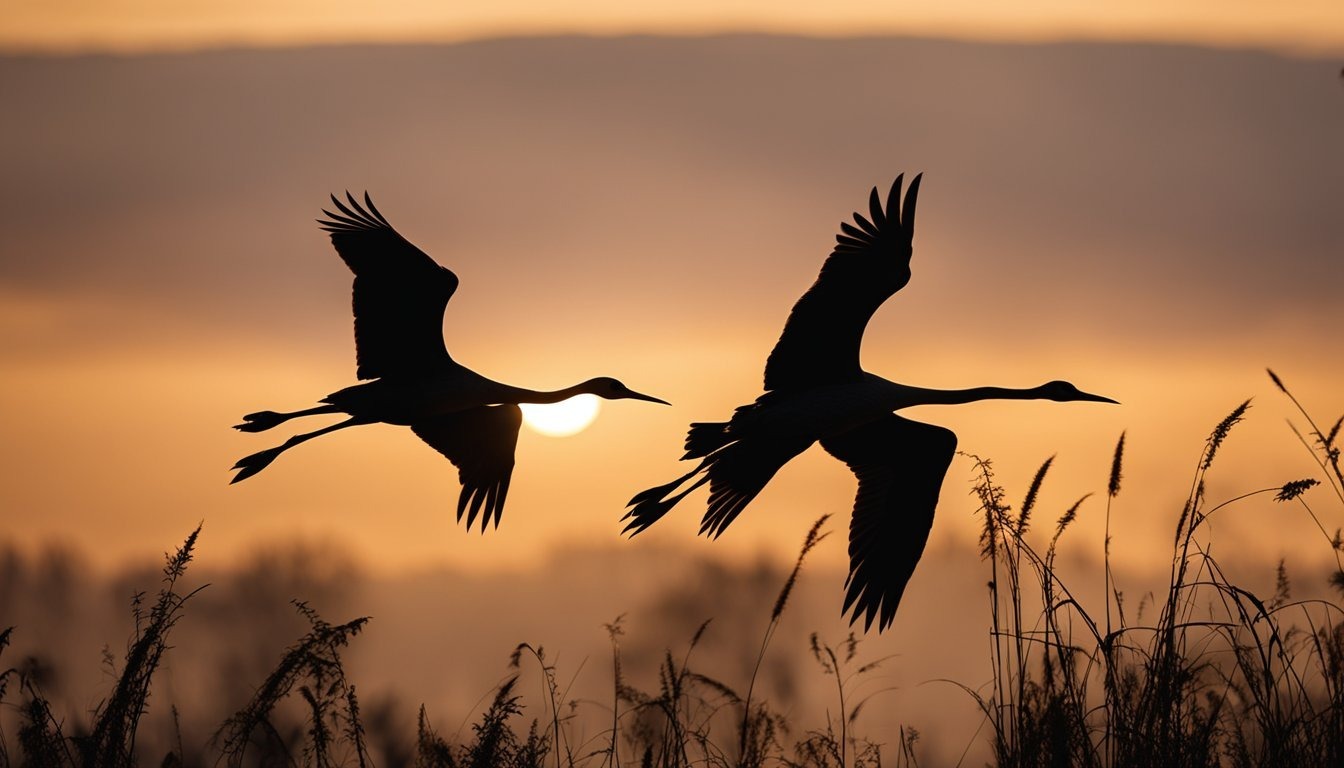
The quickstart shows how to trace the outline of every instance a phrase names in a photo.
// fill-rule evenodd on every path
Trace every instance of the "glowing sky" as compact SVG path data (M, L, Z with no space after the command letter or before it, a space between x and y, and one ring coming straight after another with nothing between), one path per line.
M163 551L204 517L214 558L229 561L278 536L344 541L374 567L392 570L442 563L523 567L567 540L615 546L676 545L788 555L821 512L848 512L854 478L816 449L789 466L717 544L693 537L703 500L695 497L634 544L619 539L619 516L632 493L675 476L686 423L723 417L760 393L760 368L792 303L814 278L839 222L900 170L925 170L912 284L878 313L866 336L865 364L897 380L931 386L1030 385L1061 377L1125 404L988 403L912 414L956 429L963 449L994 457L1015 497L1047 455L1059 454L1043 503L1056 511L1103 483L1116 436L1130 430L1125 557L1158 561L1188 479L1206 432L1244 397L1259 396L1253 416L1227 448L1210 492L1230 494L1310 475L1313 468L1282 422L1291 412L1262 373L1271 364L1324 418L1337 416L1341 274L1344 102L1334 61L1233 51L1115 45L1016 45L897 40L747 38L514 40L438 46L295 49L101 58L10 58L0 61L3 251L0 255L0 498L9 539L29 548L59 538L96 551L104 565ZM454 269L463 281L444 322L453 356L491 377L543 389L606 374L675 404L607 403L592 428L565 440L524 432L502 529L484 537L455 525L456 472L404 429L365 426L305 444L247 483L229 487L229 465L289 434L242 435L227 428L251 410L301 408L354 380L347 273L314 223L327 191L368 189L404 235ZM975 540L964 460L950 471L933 544ZM1299 514L1283 523L1284 540L1265 545L1251 516L1229 518L1224 540L1269 561L1318 533ZM816 556L835 565L845 556L839 536ZM1087 506L1078 530L1096 534L1096 509Z
M1069 38L1153 40L1324 51L1344 49L1344 7L1333 0L1287 0L1270 4L1251 0L1138 0L1122 3L1089 3L1072 0L1040 0L1012 3L972 0L926 3L861 0L821 3L781 3L768 0L736 0L732 2L650 2L511 0L488 3L445 3L426 0L403 0L374 4L344 0L282 0L278 2L182 3L171 0L7 0L0 47L33 50L192 48L205 45L380 41L449 41L500 35L572 33L618 34L636 32L686 34L750 31L834 35L865 34L930 34L991 39L1039 40Z
M1263 372L1272 365L1323 423L1342 412L1344 93L1344 4L1338 0L1063 2L574 2L9 0L0 4L0 555L14 591L0 624L100 687L72 695L82 714L108 682L98 651L125 634L94 629L103 611L129 622L124 604L54 568L72 601L58 600L14 564L47 548L74 547L104 573L156 560L204 519L200 572L251 564L252 589L211 588L246 607L179 639L193 661L212 643L229 652L293 634L257 623L291 597L313 598L333 614L378 617L361 643L371 680L396 678L396 693L454 727L518 640L543 642L568 663L606 653L601 623L632 610L626 659L653 658L712 616L708 640L753 638L779 582L752 576L761 556L788 564L811 521L831 512L830 536L813 554L772 652L804 656L808 631L836 637L853 475L816 447L785 467L718 542L697 537L703 490L633 542L619 536L629 496L688 469L677 461L688 421L720 419L760 393L762 365L795 299L814 279L840 221L898 172L924 171L911 284L877 313L865 336L864 365L897 381L936 387L1027 386L1062 377L1124 405L998 402L906 413L956 430L963 450L990 457L1014 505L1042 460L1056 456L1037 506L1036 537L1087 492L1060 561L1085 564L1101 550L1105 485L1117 436L1127 433L1124 480L1111 517L1117 579L1140 602L1162 565L1206 435L1240 401L1256 398L1207 477L1211 502L1320 473L1284 421L1302 422ZM502 527L483 535L455 523L457 471L402 427L364 426L304 444L246 483L228 485L232 463L309 425L246 436L228 428L251 410L302 408L355 380L347 272L314 222L329 192L369 190L397 229L461 277L443 325L454 358L497 380L543 389L606 374L672 403L604 402L593 425L569 438L523 431ZM887 670L898 704L952 762L976 733L976 713L959 689L920 682L984 679L984 582L970 459L954 460L926 553L892 629L867 648L901 655ZM1218 562L1262 590L1286 556L1298 597L1311 596L1335 561L1303 509L1260 496L1217 513ZM1306 496L1332 531L1344 513L1323 488ZM730 579L709 558L748 566ZM260 680L223 665L235 687ZM1103 582L1081 576L1083 599Z

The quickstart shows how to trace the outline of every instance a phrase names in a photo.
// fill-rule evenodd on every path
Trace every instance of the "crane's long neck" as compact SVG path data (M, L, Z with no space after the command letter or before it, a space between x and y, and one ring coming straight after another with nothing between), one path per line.
M986 386L966 389L957 389L947 390L916 387L903 387L902 399L906 401L903 405L944 404L960 404L990 399L1014 400L1041 399L1045 397L1042 386L1022 389Z
M579 394L589 393L591 389L589 380L568 387L556 390L534 390L510 386L505 388L505 396L501 398L501 402L549 404L560 402Z

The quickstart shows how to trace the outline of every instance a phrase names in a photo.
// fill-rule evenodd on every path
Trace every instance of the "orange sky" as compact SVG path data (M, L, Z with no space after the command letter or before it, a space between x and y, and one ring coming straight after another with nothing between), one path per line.
M1263 372L1271 365L1323 423L1342 413L1344 93L1338 76L1344 33L1340 2L1076 4L874 3L686 5L567 3L563 18L534 5L400 3L269 3L201 4L9 0L0 30L0 203L0 555L15 599L0 607L0 627L17 624L15 655L52 656L78 717L107 690L100 652L125 636L125 596L158 583L152 572L95 583L58 556L45 586L32 554L51 548L83 552L101 575L154 562L204 520L192 584L215 583L189 609L168 680L190 702L191 666L292 642L288 598L312 598L327 618L377 617L350 652L364 701L426 702L440 732L451 733L504 670L508 650L521 640L546 644L562 671L604 685L605 622L628 610L627 669L649 671L708 617L715 619L697 656L750 662L779 574L716 564L791 563L805 530L825 512L833 534L812 554L770 658L806 662L808 632L836 642L853 475L816 447L786 466L718 542L697 537L703 490L633 542L619 536L625 503L634 492L675 477L687 422L722 418L760 392L762 365L795 299L814 279L840 221L898 172L924 171L911 284L877 313L865 338L864 365L896 381L937 387L1028 386L1061 377L1123 404L1006 402L914 409L907 415L955 429L962 449L991 458L1014 505L1044 458L1057 456L1037 506L1036 542L1080 495L1092 493L1059 551L1072 587L1095 613L1106 479L1117 435L1127 432L1124 484L1112 512L1116 582L1140 607L1169 556L1172 531L1208 431L1245 397L1256 398L1207 477L1211 502L1320 473L1285 423L1302 421ZM330 191L368 189L394 226L462 278L443 325L453 357L498 380L546 389L605 374L674 403L605 402L594 426L569 439L524 432L502 527L481 536L452 519L459 488L454 468L403 428L364 426L304 444L246 483L228 485L232 463L297 431L244 435L228 428L251 410L301 408L355 380L348 273L314 222ZM864 714L868 722L919 726L936 764L987 759L974 705L948 679L974 686L986 678L984 582L970 460L958 457L948 474L928 550L890 631L865 641L866 659L897 654L878 679L888 693ZM1218 562L1254 592L1272 588L1275 563L1286 557L1296 598L1317 594L1335 560L1303 507L1257 497L1220 511L1211 525ZM451 41L491 34L731 30L803 32L821 37L597 37ZM1321 487L1305 495L1330 531L1344 523L1339 502ZM814 670L794 693L801 709L829 701ZM846 32L945 35L957 39L826 39ZM408 40L443 43L305 48L294 43ZM218 663L245 696L262 676ZM93 50L128 55L48 58L11 52ZM242 588L219 571L242 565ZM1037 44L1067 37L1111 42Z
M403 0L378 4L308 0L257 1L217 4L181 3L168 0L11 0L6 6L6 22L0 29L0 47L21 50L136 50L246 44L279 45L316 42L398 41L450 41L502 35L572 33L620 34L634 32L695 34L736 31L831 35L880 34L944 35L996 40L1127 39L1261 47L1298 51L1339 51L1344 49L1344 10L1334 0L1293 0L1282 2L1183 0L1139 0L1122 3L1086 3L1052 0L1006 4L984 0L957 0L935 3L898 3L855 0L817 4L739 0L735 2L621 2L586 0L562 4L525 0L472 4Z
M1131 560L1159 561L1205 435L1241 399L1257 396L1251 420L1234 435L1210 491L1224 496L1313 474L1282 420L1292 413L1262 373L1271 364L1324 419L1338 415L1341 221L1335 196L1343 176L1344 103L1334 62L1231 52L1143 48L730 39L497 41L454 46L235 52L114 59L9 59L0 76L11 110L0 132L0 214L6 239L0 266L0 491L8 539L26 547L71 540L109 566L164 551L205 518L211 559L229 563L274 537L332 538L389 572L443 564L524 568L548 548L576 540L626 547L669 545L788 558L819 513L848 514L854 478L817 449L790 465L717 544L693 537L704 499L695 497L636 542L621 541L618 518L632 493L675 476L686 423L722 417L759 394L761 366L793 302L814 278L840 220L901 169L926 171L912 283L876 316L865 343L866 364L895 380L932 386L1031 385L1062 377L1125 404L987 403L911 414L956 429L963 449L994 458L1015 500L1046 456L1060 454L1043 500L1049 516L1103 484L1116 436L1131 435L1122 531ZM496 379L544 389L606 374L675 404L607 403L593 428L565 440L524 433L504 525L487 536L462 531L451 518L458 489L454 469L403 429L367 426L305 444L250 481L229 487L229 465L289 434L242 435L227 428L251 410L301 408L354 380L347 273L312 220L330 190L369 188L392 223L462 278L444 324L454 357ZM1273 509L1257 507L1219 529L1228 544L1269 562L1288 552L1322 553L1309 520L1291 513L1267 544L1256 527ZM950 471L932 542L965 544L976 536L967 461ZM1096 539L1100 507L1090 501L1079 523L1080 543ZM842 536L817 557L842 562Z

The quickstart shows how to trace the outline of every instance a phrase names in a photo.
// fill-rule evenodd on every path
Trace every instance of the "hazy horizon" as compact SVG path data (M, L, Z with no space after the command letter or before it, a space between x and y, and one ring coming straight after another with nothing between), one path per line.
M1192 0L1140 0L1122 5L1082 5L1054 0L1035 0L1010 6L978 0L959 0L924 6L843 0L822 6L745 0L734 3L646 3L633 5L597 0L580 0L561 9L536 0L509 0L478 7L448 6L416 0L391 0L376 7L357 4L318 4L309 0L251 1L218 6L190 6L158 0L79 0L56 4L19 1L10 8L9 22L0 32L0 50L39 52L144 52L232 47L378 43L453 43L522 36L585 35L691 35L755 34L836 37L907 36L948 38L982 42L1137 41L1253 48L1318 55L1344 53L1344 10L1326 0L1289 0L1271 5L1240 0L1212 5Z

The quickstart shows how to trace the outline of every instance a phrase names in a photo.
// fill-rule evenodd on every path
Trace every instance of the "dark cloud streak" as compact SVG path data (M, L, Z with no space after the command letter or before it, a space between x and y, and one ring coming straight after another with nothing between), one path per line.
M8 178L0 191L7 245L0 257L0 288L160 304L204 324L258 329L281 319L312 333L344 306L347 277L309 219L332 190L369 188L397 226L460 273L468 287L544 307L549 286L563 281L586 306L643 305L640 322L655 327L688 306L707 311L744 289L780 311L808 277L858 189L885 180L897 169L924 169L930 181L917 267L963 291L966 305L994 306L995 294L1046 295L1054 305L1089 310L1095 324L1140 305L1139 324L1204 333L1210 316L1228 329L1306 302L1322 304L1344 280L1344 227L1334 200L1344 176L1338 137L1344 114L1332 63L1252 52L1122 44L1001 45L928 41L727 37L509 40L440 46L350 47L117 57L7 58L0 67L7 117L0 157ZM463 322L498 308L462 292Z

